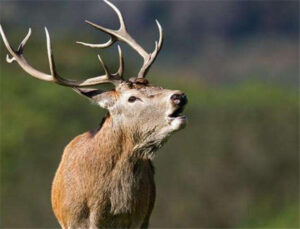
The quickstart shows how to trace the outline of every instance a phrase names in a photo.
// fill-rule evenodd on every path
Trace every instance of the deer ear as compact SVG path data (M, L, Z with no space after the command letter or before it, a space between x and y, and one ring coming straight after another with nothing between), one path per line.
M113 105L116 99L115 94L113 91L106 91L106 92L93 88L75 88L74 86L73 90L79 94L84 96L88 98L99 105L100 106L107 109Z

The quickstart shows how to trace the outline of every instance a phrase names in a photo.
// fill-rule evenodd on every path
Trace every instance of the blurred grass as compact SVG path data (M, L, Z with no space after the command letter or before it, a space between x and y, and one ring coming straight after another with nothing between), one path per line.
M257 212L251 216L247 219L245 221L244 225L247 227L255 227L258 225L262 225L267 228L298 228L299 222L299 211L299 207L298 203L295 203L285 207L286 208L280 209L274 209L276 208L271 209L269 204L267 203L257 203L257 206L252 210ZM262 217L256 217L258 213Z
M175 134L158 154L155 161L156 171L157 198L150 226L157 227L226 227L299 228L299 171L298 167L299 111L298 91L285 85L263 83L257 80L244 82L240 84L220 86L205 83L198 79L162 74L161 69L155 69L148 75L151 82L166 88L179 89L187 93L189 101L186 111L189 118L189 124L186 129ZM75 136L96 126L106 111L91 104L70 89L33 79L21 71L17 64L7 65L1 56L0 68L1 82L1 221L2 227L58 227L50 206L50 192L52 179L59 162L64 146ZM67 60L66 66L59 66L60 71L78 75L87 71L90 75L97 75L99 67L95 67L96 61L81 60L81 56L63 52L70 49L61 45L57 50L63 50L57 54L59 63L64 63L65 55L73 58ZM44 64L45 58L38 55L39 45L34 43L33 50L28 56L35 65L46 69ZM134 71L129 66L128 76Z
M298 130L299 122L298 111L299 107L298 94L297 90L291 90L286 86L267 84L256 81L248 82L230 87L211 86L198 82L188 82L184 79L178 79L172 87L186 89L190 103L187 110L190 123L187 129L170 140L170 142L159 155L157 171L159 182L164 183L164 191L158 190L158 204L157 211L153 211L156 217L160 219L155 226L189 227L191 225L198 227L235 227L239 226L243 228L299 228L299 183L298 144L299 134ZM170 86L170 81L163 83Z

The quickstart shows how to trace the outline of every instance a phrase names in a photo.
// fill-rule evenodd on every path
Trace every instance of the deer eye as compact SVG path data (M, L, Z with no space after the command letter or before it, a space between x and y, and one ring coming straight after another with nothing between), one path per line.
M128 100L128 102L132 103L136 101L138 98L134 96L130 96Z

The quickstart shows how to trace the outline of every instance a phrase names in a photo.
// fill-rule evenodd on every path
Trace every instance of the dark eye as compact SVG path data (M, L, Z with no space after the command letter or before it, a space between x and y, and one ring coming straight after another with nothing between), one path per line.
M134 96L130 96L128 100L128 102L132 103L136 101L138 98Z

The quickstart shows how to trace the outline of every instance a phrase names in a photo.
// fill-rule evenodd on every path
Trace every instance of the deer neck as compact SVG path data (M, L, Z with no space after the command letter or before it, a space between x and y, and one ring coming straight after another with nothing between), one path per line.
M126 213L131 213L134 209L135 199L143 179L146 176L153 176L153 168L150 160L140 157L135 150L136 144L130 134L126 133L123 128L115 123L111 116L107 116L104 121L101 128L95 136L96 139L100 148L100 152L105 152L107 155L106 163L111 166L108 171L107 192L109 196L111 208L111 213L115 214Z
M105 153L119 159L133 158L134 141L122 126L118 123L108 114L107 114L100 125L97 130L90 131L90 133L93 137L100 149L100 152L105 152Z
M109 147L109 151L111 151L111 154L124 159L127 158L133 161L153 159L157 150L162 146L166 139L161 139L156 135L154 131L147 131L146 134L138 130L138 127L128 127L124 124L119 122L119 120L115 120L108 114L103 120L100 126L97 130L92 132L96 133L96 137L99 143L103 143L100 145L104 147Z

